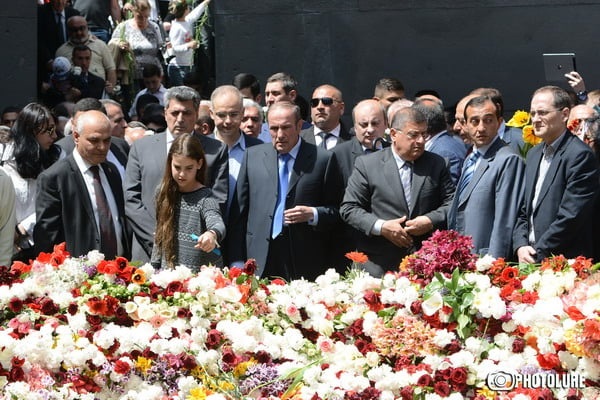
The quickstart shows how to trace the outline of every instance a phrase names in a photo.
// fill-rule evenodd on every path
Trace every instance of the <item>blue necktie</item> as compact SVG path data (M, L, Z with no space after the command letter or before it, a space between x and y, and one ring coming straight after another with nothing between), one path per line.
M481 155L476 149L469 157L466 162L459 186L459 199L461 199L464 191L470 182L474 174L475 170L476 163Z
M272 239L276 238L281 233L283 226L283 216L288 186L288 162L291 157L288 153L279 155L282 162L279 168L278 198L273 221L272 232Z

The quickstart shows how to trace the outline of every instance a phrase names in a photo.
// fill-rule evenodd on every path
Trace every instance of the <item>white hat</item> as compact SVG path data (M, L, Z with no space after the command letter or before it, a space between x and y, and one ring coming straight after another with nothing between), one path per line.
M69 73L71 70L71 65L70 60L65 57L56 57L53 62L53 71L52 78L59 80L63 80L67 78Z

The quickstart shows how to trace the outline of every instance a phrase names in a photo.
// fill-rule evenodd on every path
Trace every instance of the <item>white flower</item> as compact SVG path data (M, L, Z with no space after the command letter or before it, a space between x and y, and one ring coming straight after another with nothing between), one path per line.
M431 316L443 307L443 297L439 291L434 291L427 299L422 302L422 307L423 311L426 315Z
M491 267L493 263L496 259L490 255L485 255L477 260L476 263L476 268L478 272L482 272L486 271Z

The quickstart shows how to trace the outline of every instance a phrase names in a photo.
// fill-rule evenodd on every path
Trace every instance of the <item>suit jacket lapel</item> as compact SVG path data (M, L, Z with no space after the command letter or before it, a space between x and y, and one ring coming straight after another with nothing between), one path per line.
M290 177L288 187L288 194L297 183L302 175L309 165L310 166L314 164L316 156L316 151L307 151L309 150L306 143L302 142L299 149Z
M531 207L535 191L537 176L542 155L543 144L540 144L532 148L531 148L527 155L526 162L526 182L530 182L532 184L527 184L526 187L525 199L528 213L533 211Z
M90 194L88 190L83 176L72 154L67 158L70 168L72 169L76 187L76 192L80 195L78 196L81 200L84 208L87 214L89 219L93 224L95 228L95 232L99 232L99 228L97 225L96 220L90 198Z
M273 146L265 146L265 151L263 159L264 169L268 179L267 182L274 183L275 191L276 195L278 191L278 184L279 180L278 175L278 154Z
M401 182L400 175L398 170L398 166L392 152L391 148L384 150L386 153L382 159L382 169L385 177L388 183L392 189L395 193L401 204L401 208L405 210L409 210L406 200ZM413 179L413 188L414 186L414 177Z
M562 161L562 156L567 146L567 142L570 138L570 132L567 132L560 144L559 142L558 148L552 158L552 160L543 181L537 201L535 209L537 209L540 204L547 193ZM535 191L535 185L534 188Z
M475 171L470 183L466 186L464 195L459 200L458 206L460 207L470 196L473 190L477 185L478 181L481 179L485 172L489 168L489 164L493 161L498 150L504 146L505 142L498 138L481 158L480 162Z
M417 159L413 164L413 171L411 185L411 215L415 208L414 204L418 204L420 192L426 179L426 177L430 175L430 165L424 162L423 163L421 159Z

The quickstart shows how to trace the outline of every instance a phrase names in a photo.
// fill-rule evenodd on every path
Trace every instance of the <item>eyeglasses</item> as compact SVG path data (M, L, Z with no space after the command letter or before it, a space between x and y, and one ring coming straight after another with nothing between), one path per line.
M84 25L85 26L72 26L68 28L70 32L85 31L89 28L88 27Z
M538 116L541 118L543 118L553 112L559 111L561 110L556 109L554 110L541 110L535 111L533 110L529 112L530 116L532 119Z
M222 119L226 119L228 116L232 119L236 119L242 114L239 112L215 112L215 114L218 118Z
M312 98L310 101L311 106L314 108L318 106L320 101L324 106L331 106L334 102L338 102L340 103L342 102L338 100L330 97L323 97L321 98Z
M426 141L430 138L430 134L426 132L409 131L407 132L399 131L402 132L411 140L416 140L419 138L421 138Z
M50 136L54 135L56 131L56 126L52 126L50 127L49 127L40 131L40 133L44 133Z

